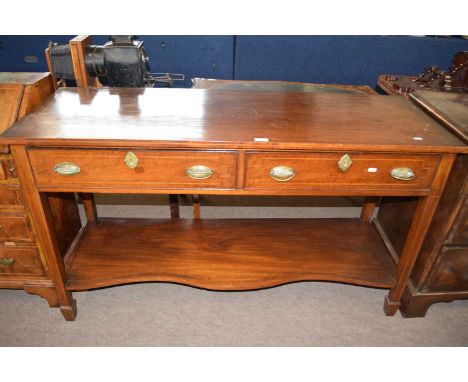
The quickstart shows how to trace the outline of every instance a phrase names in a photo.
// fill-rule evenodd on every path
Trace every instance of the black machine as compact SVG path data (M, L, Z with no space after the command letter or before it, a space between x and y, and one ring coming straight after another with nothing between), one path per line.
M98 78L110 87L152 87L158 82L163 82L171 86L173 81L184 80L183 75L174 75L166 73L148 73L148 58L143 45L143 41L138 41L134 40L134 36L111 36L111 40L102 46L98 45L88 45L85 49L85 67L88 75ZM51 64L55 77L59 79L70 80L75 80L75 75L72 60L70 45L58 45L53 43L49 45L49 51Z

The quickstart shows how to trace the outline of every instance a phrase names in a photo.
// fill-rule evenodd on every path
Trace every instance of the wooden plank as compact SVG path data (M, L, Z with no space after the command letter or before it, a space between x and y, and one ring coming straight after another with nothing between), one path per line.
M70 49L76 82L78 87L82 87L86 88L93 85L87 73L85 65L85 50L86 46L92 44L92 36L88 35L80 35L70 40Z
M394 265L375 228L357 219L172 219L162 220L124 219L102 219L96 224L89 224L67 258L68 290L80 290L132 282L153 281L176 282L216 290L246 290L267 287L296 281L325 280L388 288L394 285ZM347 232L343 236L336 232Z

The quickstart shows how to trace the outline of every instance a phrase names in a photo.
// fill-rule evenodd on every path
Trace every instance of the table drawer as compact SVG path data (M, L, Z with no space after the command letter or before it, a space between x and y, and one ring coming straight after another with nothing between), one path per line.
M356 187L370 189L408 189L412 190L429 189L441 158L437 155L412 155L351 153L287 153L265 152L251 152L247 154L245 188L252 189L291 189L332 188L352 189ZM397 179L391 175L392 169L412 169L415 177L410 180ZM411 175L407 170L393 175L400 177Z
M34 242L33 234L26 214L0 214L0 242L18 242Z
M24 209L23 205L23 201L21 195L20 186L0 185L0 209Z
M0 246L0 276L11 275L43 275L44 272L37 248L33 247L19 246L13 246L9 247L5 246Z
M229 189L235 187L236 161L236 151L177 151L155 150L104 150L30 149L29 155L34 174L36 184L40 187L90 187L147 188L172 189L176 188L191 189ZM75 174L64 175L57 173L57 166L66 163L76 166L64 169ZM190 173L186 171L192 169Z

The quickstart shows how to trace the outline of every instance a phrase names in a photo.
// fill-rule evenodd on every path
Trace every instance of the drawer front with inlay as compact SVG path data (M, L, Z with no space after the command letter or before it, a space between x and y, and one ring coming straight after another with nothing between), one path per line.
M33 149L28 151L36 183L38 187L119 187L173 189L230 189L235 187L236 161L236 153L232 151L176 151L154 150L97 150Z
M39 276L44 275L44 273L40 258L37 250L35 247L19 246L0 246L0 276L6 276L35 275Z
M7 185L0 185L0 209L16 209L20 210L24 209L23 202L21 195L20 188L19 186L11 185L13 186Z
M26 214L0 214L0 242L34 242L33 235Z
M349 153L287 153L265 152L251 152L246 155L247 160L246 165L245 188L250 189L287 189L294 190L320 188L367 189L395 189L422 190L430 188L440 159L439 155L417 155L377 154Z

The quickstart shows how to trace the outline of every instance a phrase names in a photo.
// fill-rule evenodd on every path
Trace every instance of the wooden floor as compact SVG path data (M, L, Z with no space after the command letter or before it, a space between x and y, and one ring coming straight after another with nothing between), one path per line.
M200 220L184 219L169 220L139 219L102 219L96 224L87 224L66 258L66 265L68 277L67 290L83 290L134 282L153 281L175 282L215 290L247 290L269 287L290 282L313 280L336 281L362 285L389 288L394 285L395 267L377 231L371 224L362 222L358 219L204 219Z

